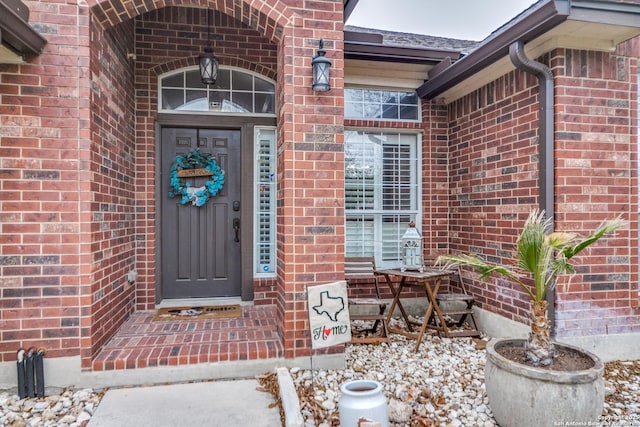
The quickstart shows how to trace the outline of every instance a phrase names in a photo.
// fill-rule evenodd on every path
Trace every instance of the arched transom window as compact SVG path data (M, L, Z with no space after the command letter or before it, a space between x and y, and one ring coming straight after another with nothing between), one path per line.
M166 112L186 112L190 111L201 112L261 115L275 115L275 83L263 77L245 70L229 68L220 68L216 84L207 86L201 82L199 68L190 68L160 76L159 83L160 91L159 110Z

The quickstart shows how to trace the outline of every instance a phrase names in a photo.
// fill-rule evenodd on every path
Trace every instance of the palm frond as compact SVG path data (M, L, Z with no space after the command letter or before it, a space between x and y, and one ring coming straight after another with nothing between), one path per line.
M459 266L467 266L472 268L480 274L480 278L484 280L493 274L507 278L515 282L530 295L533 300L535 296L531 291L522 281L518 274L504 266L490 264L473 255L465 255L447 255L439 256L436 261L436 265L441 266L445 269L450 269Z
M549 221L545 219L544 212L539 212L534 210L530 215L524 225L521 233L517 241L517 262L519 268L530 273L534 274L539 270L541 261L544 256L545 229L548 227Z
M627 227L627 223L620 214L619 216L611 220L605 222L592 234L573 246L568 246L562 250L562 254L566 259L570 259L597 241L605 235L612 233L621 228Z

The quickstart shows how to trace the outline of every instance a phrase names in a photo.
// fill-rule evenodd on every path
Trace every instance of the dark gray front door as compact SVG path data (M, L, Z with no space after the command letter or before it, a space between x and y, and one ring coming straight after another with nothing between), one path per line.
M168 128L162 128L161 152L161 220L162 298L183 298L239 296L241 291L239 230L234 225L240 225L240 130L232 130L181 128ZM201 207L190 204L181 205L179 196L170 199L170 169L177 154L184 154L195 149L213 155L217 163L225 173L225 181L221 190ZM203 186L209 177L182 178L190 181L193 187Z

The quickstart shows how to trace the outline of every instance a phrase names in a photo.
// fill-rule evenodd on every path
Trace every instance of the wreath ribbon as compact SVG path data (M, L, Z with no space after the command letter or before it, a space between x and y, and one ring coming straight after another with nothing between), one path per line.
M202 153L198 150L194 150L184 155L177 155L170 169L170 183L171 189L168 194L170 198L181 196L180 203L184 205L188 203L200 207L206 204L209 198L216 196L224 184L224 171L219 167L214 159L211 155ZM204 186L198 187L192 187L190 183L180 176L181 171L193 170L202 169L206 172L191 176L210 176Z

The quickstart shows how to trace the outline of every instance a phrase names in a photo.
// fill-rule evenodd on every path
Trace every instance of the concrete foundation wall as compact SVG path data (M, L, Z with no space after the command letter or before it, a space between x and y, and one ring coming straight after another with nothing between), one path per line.
M309 357L303 357L292 359L274 359L224 362L203 364L176 366L163 366L138 369L107 371L81 371L81 357L63 357L44 360L45 381L46 393L54 389L59 389L71 386L78 388L102 388L196 381L247 378L252 378L256 375L268 372L272 372L279 367L299 367L307 370L312 364L314 369L339 369L345 366L345 354L332 354ZM17 368L15 363L3 361L0 365L0 390L11 390L17 388Z

